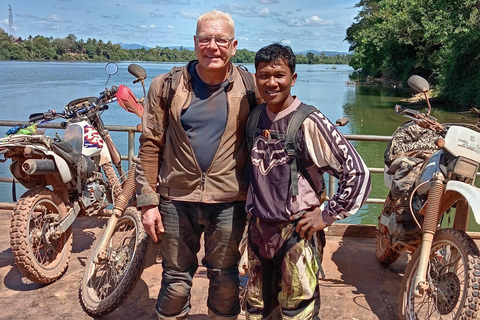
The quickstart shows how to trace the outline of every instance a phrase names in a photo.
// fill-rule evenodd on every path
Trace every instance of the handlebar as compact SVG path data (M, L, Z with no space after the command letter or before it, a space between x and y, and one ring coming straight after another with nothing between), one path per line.
M56 110L50 110L44 113L35 113L30 115L29 118L29 122L36 122L40 120L53 120L57 114L55 111Z
M437 119L427 114L422 113L416 110L405 108L399 105L395 105L395 111L397 114L404 113L404 117L406 117L412 120L421 127L435 131L439 133L443 132L446 129L443 125L437 122Z
M71 119L79 116L83 116L91 112L103 111L108 109L107 103L113 102L117 99L115 95L118 91L118 86L112 86L111 89L107 88L102 92L100 93L99 97L88 97L76 99L67 104L62 112L58 113L53 109L43 113L35 113L30 115L28 121L32 123L35 122L47 120L48 121L60 118Z

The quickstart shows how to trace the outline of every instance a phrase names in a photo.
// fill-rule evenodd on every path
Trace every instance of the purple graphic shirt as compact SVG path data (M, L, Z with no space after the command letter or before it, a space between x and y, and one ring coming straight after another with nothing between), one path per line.
M276 135L271 133L284 134L295 109L302 103L296 98L292 105L275 115L265 107L260 117L258 127L262 130L263 134L256 137L253 144L250 158L252 166L249 189L246 206L249 213L267 223L279 223L289 221L291 216L303 210L310 210L320 205L317 193L321 191L323 180L323 173L329 173L339 180L337 191L325 205L325 211L331 219L324 222L328 224L355 213L360 208L368 196L371 188L370 175L366 165L360 156L354 148L328 119L319 110L313 113L303 122L302 127L297 136L297 156L306 168L314 184L313 188L299 171L298 176L298 184L299 196L293 196L290 184L290 166L291 160L284 149L284 141L275 139Z

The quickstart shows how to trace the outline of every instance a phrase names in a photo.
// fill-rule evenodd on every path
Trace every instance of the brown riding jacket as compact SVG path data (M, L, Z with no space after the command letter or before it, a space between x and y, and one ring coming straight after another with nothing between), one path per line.
M137 207L160 204L158 194L168 199L192 202L215 203L245 200L248 187L245 183L244 168L247 158L247 151L245 137L245 126L250 110L246 89L242 79L236 67L232 68L232 72L228 78L229 84L226 90L228 113L226 126L219 145L210 167L206 172L202 172L198 164L189 140L182 126L180 118L182 109L188 108L193 94L188 67L184 66L181 71L181 75L169 108L167 106L164 89L166 74L159 75L153 79L149 89L142 119L142 131L135 175L137 198ZM261 100L256 90L257 101Z

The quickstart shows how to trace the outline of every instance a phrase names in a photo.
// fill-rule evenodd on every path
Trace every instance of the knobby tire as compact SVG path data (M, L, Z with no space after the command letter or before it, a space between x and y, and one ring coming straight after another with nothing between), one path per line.
M42 186L37 186L25 192L17 202L12 214L10 233L10 242L15 262L23 275L35 283L44 284L52 283L61 277L65 272L68 266L69 259L72 249L72 227L58 237L52 236L53 225L59 221L68 213L65 205L62 201L59 196L52 191Z
M427 272L427 283L432 283L419 299L414 297L412 285L418 269L420 250L416 250L406 269L401 286L398 311L399 319L420 319L424 320L433 319L476 319L479 305L480 287L480 266L479 249L471 238L463 231L452 229L444 229L437 231L432 244Z
M107 253L107 258L101 261L97 264L93 262L98 244L104 229L93 246L87 260L79 294L82 306L87 313L93 316L101 316L112 312L118 308L126 299L133 289L140 278L145 264L149 241L141 223L140 214L136 209L130 207L126 209L124 213L119 219L112 236L108 242Z

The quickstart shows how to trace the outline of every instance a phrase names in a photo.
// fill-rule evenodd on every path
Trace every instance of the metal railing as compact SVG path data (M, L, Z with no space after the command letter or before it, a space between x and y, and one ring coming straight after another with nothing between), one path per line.
M121 160L128 160L128 169L132 165L135 155L135 133L139 131L136 126L106 125L106 129L110 131L123 132L127 132L128 136L127 155L121 155ZM368 135L346 134L344 136L351 141L387 142L391 140L391 136ZM28 126L28 122L0 120L0 127L9 127L27 124ZM328 180L327 196L334 194L336 186L336 180L329 175ZM38 128L53 129L64 129L60 123L47 123L39 125ZM365 203L374 204L383 204L386 199L372 198L368 198ZM377 174L385 172L383 168L368 167L370 173ZM0 177L0 182L7 182L12 183L15 178L7 177ZM10 206L0 202L0 208L7 206L10 207Z

